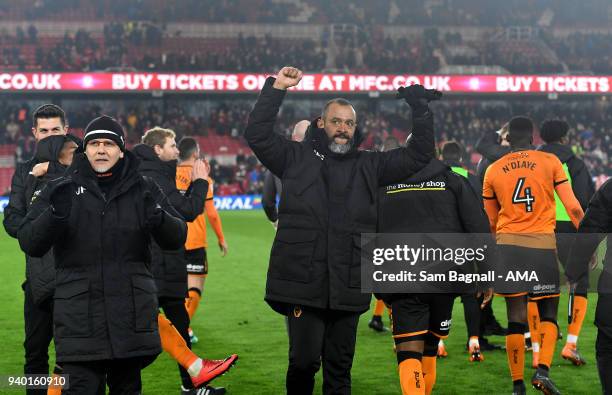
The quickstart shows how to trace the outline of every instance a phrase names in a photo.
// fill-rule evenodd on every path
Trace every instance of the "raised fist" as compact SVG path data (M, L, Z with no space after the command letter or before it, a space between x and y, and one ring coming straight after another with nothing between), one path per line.
M421 85L416 84L405 87L398 88L396 98L399 99L404 99L410 106L416 105L425 104L431 101L439 100L442 96L442 92L432 89L426 89Z
M274 88L284 90L291 87L298 85L301 80L303 75L302 71L296 68L287 66L281 69L276 76L276 80L273 85Z

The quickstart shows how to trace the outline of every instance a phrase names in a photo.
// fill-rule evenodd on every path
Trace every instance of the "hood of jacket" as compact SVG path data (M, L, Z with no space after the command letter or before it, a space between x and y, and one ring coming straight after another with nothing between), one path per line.
M38 162L44 162L57 161L64 144L69 139L64 135L54 135L45 138L41 140L37 143L36 148L35 157Z
M140 162L139 171L145 171L158 172L171 179L176 180L177 160L165 161L161 161L151 146L143 144L138 144L131 150Z
M441 161L433 157L428 164L420 170L408 178L402 181L408 183L416 183L429 180L445 172L450 171L449 167Z

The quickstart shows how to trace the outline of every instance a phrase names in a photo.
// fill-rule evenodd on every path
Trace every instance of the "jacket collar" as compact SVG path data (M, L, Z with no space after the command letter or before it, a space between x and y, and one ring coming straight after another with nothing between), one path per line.
M317 154L323 157L329 156L338 159L346 158L354 156L358 151L359 146L361 145L364 139L360 128L357 127L353 136L353 145L349 151L345 154L339 154L331 152L328 147L329 143L327 135L324 129L317 126L317 123L320 116L312 121L307 130L304 140L304 142L310 143L315 149Z
M562 163L566 163L575 156L575 155L570 146L558 143L548 143L550 144L545 144L539 147L538 146L538 150L556 155Z
M89 190L95 191L96 194L103 198L103 195L98 185L97 177L85 154L76 154L72 164L68 169L66 174L77 184L85 187ZM109 200L114 197L124 193L131 188L138 179L139 175L138 171L139 161L134 154L126 149L123 160L125 161L122 172L116 185L106 200Z
M449 167L464 167L464 166L461 162L457 161L444 160L443 163Z
M436 158L432 158L427 165L417 172L405 180L405 182L412 183L420 182L429 180L440 174L450 170L449 166L444 163Z

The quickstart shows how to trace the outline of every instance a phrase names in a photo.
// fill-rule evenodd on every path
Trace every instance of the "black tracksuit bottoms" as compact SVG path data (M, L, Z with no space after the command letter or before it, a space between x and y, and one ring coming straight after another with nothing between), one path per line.
M289 354L289 364L286 379L287 395L312 394L314 387L314 376L323 363L323 394L330 395L351 394L351 370L355 348L357 327L360 314L353 312L319 309L297 306L292 306L288 314Z
M25 355L24 374L38 374L49 375L48 349L53 337L53 300L50 298L37 305L33 302L32 292L30 287L30 283L26 281L22 287L24 291L24 311L25 339L24 343ZM45 395L48 391L40 389L27 389L26 395Z
M604 395L612 395L612 318L610 318L610 311L612 311L612 294L600 293L598 299L596 316L598 321L598 332L596 342L596 356L600 380L602 385L602 391ZM602 329L604 324L606 329Z
M105 394L105 383L109 388L109 395L140 395L142 387L141 376L141 369L149 363L153 357L137 357L135 358L93 361L67 362L62 363L62 374L67 375L68 379L68 385L62 389L62 395L98 395Z

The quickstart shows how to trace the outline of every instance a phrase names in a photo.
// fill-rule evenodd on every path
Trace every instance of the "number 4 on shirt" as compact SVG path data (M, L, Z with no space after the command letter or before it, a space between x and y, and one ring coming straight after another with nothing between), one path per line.
M519 178L515 187L513 194L513 198L512 200L513 204L525 204L525 208L527 212L533 212L533 202L535 201L535 197L531 193L531 188L529 187L524 188L524 194L522 197L521 195L525 182L525 177Z

